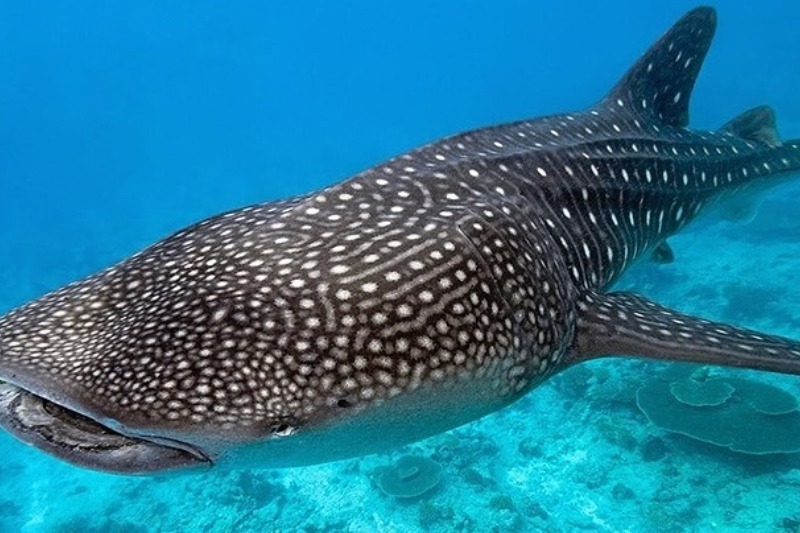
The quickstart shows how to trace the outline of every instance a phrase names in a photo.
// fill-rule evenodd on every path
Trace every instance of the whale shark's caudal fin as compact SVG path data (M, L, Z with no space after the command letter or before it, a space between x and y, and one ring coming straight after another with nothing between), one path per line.
M602 102L601 106L613 106L624 109L650 122L657 122L676 127L685 127L689 120L689 100L698 75L713 38L716 27L716 11L709 7L700 7L691 11L684 16L647 51L627 72Z
M571 363L615 354L673 361L694 362L771 371L792 374L800 374L800 342L697 318L668 309L635 294L617 293L588 295L579 305L579 320L575 339L569 357Z

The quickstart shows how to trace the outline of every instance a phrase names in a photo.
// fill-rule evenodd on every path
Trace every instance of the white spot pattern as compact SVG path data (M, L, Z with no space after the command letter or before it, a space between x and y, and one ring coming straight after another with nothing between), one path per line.
M215 217L180 232L116 266L23 306L0 319L0 351L25 373L66 385L92 399L86 410L156 434L178 431L188 423L212 432L240 428L259 435L284 436L312 420L325 420L348 408L355 412L431 384L471 379L485 389L485 397L511 399L558 369L575 338L579 313L593 310L596 321L628 320L650 336L728 346L733 338L740 353L764 347L786 357L800 358L799 345L687 319L630 296L599 303L581 297L611 285L629 265L683 227L706 206L747 187L751 180L800 169L800 143L790 141L778 147L723 132L694 132L684 128L689 94L709 41L710 11L698 10L679 23L638 63L607 100L585 113L554 116L475 131L447 138L400 156L334 186L300 198L242 209ZM651 85L665 67L674 75L667 87ZM653 311L645 316L630 311L632 307Z

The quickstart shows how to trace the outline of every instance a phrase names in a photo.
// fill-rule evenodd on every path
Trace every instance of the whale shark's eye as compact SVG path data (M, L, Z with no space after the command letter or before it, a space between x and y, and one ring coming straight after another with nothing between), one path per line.
M348 408L352 405L350 401L345 398L342 398L338 400L336 405L341 408Z
M271 434L282 437L289 436L294 432L295 428L285 423L281 423L271 428Z

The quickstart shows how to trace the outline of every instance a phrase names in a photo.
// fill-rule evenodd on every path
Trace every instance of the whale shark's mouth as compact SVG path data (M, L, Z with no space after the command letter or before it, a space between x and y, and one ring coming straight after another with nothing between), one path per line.
M124 435L90 418L19 387L6 383L0 383L0 426L20 440L59 458L76 465L93 469L123 474L147 473L185 468L210 464L210 460L201 452L189 444L162 438L149 439Z

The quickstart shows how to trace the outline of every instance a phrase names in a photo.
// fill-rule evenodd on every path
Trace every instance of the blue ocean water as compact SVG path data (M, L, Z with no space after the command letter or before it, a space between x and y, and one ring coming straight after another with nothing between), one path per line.
M0 312L123 258L184 225L225 210L320 188L431 139L470 128L584 107L599 99L642 51L694 2L616 2L410 1L401 3L353 2L0 2L0 251ZM125 478L84 471L59 462L0 435L0 530L49 531L308 530L383 531L590 530L618 531L793 530L800 528L800 461L794 456L744 456L669 434L652 426L632 402L630 393L655 373L670 371L665 364L609 360L571 370L509 409L455 431L396 452L319 467L149 478ZM800 338L800 290L794 280L800 261L799 187L787 184L766 197L756 219L745 226L706 220L674 240L675 264L638 266L622 283L685 311ZM775 107L784 137L800 137L800 39L794 26L800 8L791 2L720 2L720 28L692 100L692 125L714 129L744 109L766 102ZM405 453L433 457L444 466L441 484L423 498L400 502L377 488L373 473ZM753 373L734 374L771 383L800 397L800 379Z

